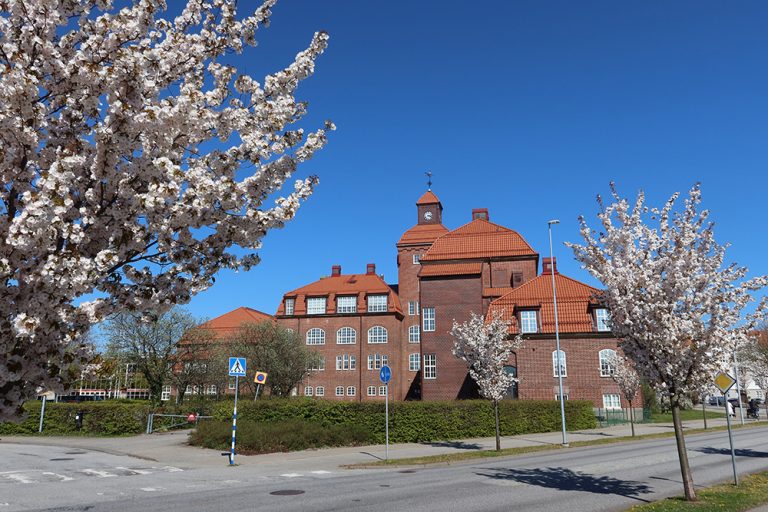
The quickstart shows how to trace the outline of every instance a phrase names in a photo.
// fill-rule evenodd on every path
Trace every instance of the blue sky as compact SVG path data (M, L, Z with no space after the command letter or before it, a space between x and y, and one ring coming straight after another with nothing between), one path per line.
M273 11L272 26L258 34L260 45L233 60L240 68L259 78L288 64L319 28L331 33L330 47L318 62L316 73L299 88L299 98L309 101L310 114L302 124L308 130L331 118L338 127L326 148L300 169L298 178L318 174L321 183L293 222L265 237L261 264L246 273L222 272L213 288L195 297L187 307L195 316L211 318L243 305L274 314L283 293L328 275L333 264L341 264L344 273L361 273L371 261L391 284L397 280L395 241L416 222L415 202L426 189L425 170L434 172L433 190L444 204L444 224L451 230L469 221L471 208L488 207L492 221L516 230L542 255L548 254L547 219L561 219L554 233L560 272L592 284L597 284L574 260L562 241L579 241L577 218L582 213L596 226L596 193L607 194L609 181L615 181L623 195L634 197L642 187L652 205L660 205L671 194L701 181L705 208L711 209L718 241L732 243L726 259L750 267L750 275L768 274L765 200L768 151L768 3L761 2L697 2L439 1L281 0Z

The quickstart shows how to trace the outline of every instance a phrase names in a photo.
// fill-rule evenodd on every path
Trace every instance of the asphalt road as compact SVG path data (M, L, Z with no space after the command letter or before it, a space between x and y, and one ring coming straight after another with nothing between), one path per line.
M679 466L673 438L563 450L499 459L489 459L440 467L361 470L316 469L308 465L289 473L273 474L258 465L198 469L151 465L150 461L82 450L28 445L0 445L0 512L22 510L183 512L202 511L388 511L584 511L622 510L640 503L682 493ZM689 456L698 487L732 479L727 433L719 432L687 437ZM768 428L753 428L734 432L739 473L768 470L768 452L763 448L768 438Z

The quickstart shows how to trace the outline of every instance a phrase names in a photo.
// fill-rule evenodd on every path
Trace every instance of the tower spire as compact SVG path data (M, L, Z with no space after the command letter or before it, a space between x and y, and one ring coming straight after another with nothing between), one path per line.
M426 171L425 174L428 178L428 190L432 191L431 190L432 182L432 177L433 173L430 171Z

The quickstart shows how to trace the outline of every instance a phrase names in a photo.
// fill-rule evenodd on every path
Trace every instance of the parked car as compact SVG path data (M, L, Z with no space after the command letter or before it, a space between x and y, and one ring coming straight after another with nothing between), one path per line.
M725 402L724 403L724 398L721 396L710 396L708 402L709 405L723 407Z

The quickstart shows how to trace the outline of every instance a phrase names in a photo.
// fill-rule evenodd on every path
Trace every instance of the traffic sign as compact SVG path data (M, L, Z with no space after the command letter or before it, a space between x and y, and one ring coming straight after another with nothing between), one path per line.
M254 378L254 382L258 384L265 384L267 379L267 373L263 372L257 371Z
M736 380L728 374L724 372L719 372L716 376L714 380L715 385L720 389L723 394L727 393L730 388L736 383Z
M230 357L229 360L229 376L244 377L246 376L246 358Z
M386 384L390 381L391 377L391 370L389 366L385 365L380 369L380 381Z

